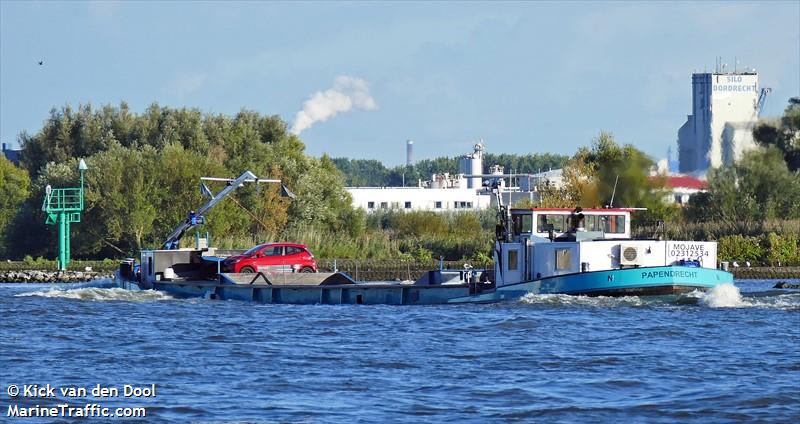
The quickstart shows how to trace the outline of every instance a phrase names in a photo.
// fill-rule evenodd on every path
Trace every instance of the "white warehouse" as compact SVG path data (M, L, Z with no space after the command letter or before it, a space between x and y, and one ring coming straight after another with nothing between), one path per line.
M491 203L491 194L480 194L477 190L468 188L436 188L414 187L352 187L347 189L353 199L353 205L369 211L385 209L396 209L409 211L420 210L438 211L484 209L488 208Z

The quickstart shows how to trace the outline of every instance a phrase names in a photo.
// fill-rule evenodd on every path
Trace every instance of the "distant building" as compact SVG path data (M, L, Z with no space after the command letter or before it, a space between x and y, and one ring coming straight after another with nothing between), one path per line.
M21 149L10 149L6 143L2 143L2 153L5 157L7 159L13 163L18 166L20 165L21 153Z
M437 188L415 187L351 187L347 189L353 199L353 205L369 212L389 209L409 211L444 211L484 209L488 208L491 202L491 196L481 194L476 190L465 188Z
M553 170L537 174L504 174L503 167L496 165L491 167L488 173L483 172L483 159L486 148L482 141L475 145L472 153L464 155L459 159L459 173L454 175L448 174L434 174L429 181L419 181L416 187L347 187L346 189L351 195L354 207L362 208L369 212L381 210L428 211L480 210L493 207L497 198L493 190L497 190L506 205L524 201L536 202L540 200L537 187L544 184L560 187L563 183L561 170Z
M466 175L479 175L483 174L483 158L485 151L485 146L482 140L474 145L473 152L462 156L459 160L459 173ZM481 187L482 183L481 177L469 177L467 180L467 187L476 189Z
M740 158L745 151L752 149L755 145L752 135L752 129L757 120L761 106L768 89L759 89L757 72L739 72L729 73L715 72L713 73L696 73L692 75L692 114L688 115L686 123L678 130L679 168L680 173L703 174L710 168L731 164Z
M663 200L667 203L673 203L681 205L687 205L690 197L694 194L707 191L708 185L707 181L688 175L671 175L666 177L666 187L672 192Z

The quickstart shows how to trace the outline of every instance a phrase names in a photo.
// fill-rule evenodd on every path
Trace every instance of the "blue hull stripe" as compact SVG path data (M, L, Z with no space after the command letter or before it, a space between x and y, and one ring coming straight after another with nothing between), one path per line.
M670 266L657 267L636 268L578 273L552 277L540 280L540 290L544 293L568 293L636 287L641 287L671 285L690 285L688 286L710 288L720 283L733 283L733 274L716 269ZM511 288L515 285L505 287Z
M551 277L534 281L517 283L500 287L496 292L477 296L478 300L474 296L450 300L450 302L487 302L517 299L529 293L538 294L556 294L589 295L593 293L614 292L623 292L627 289L633 294L644 289L670 286L687 292L693 289L707 290L717 285L733 282L733 274L716 269L675 266L662 266L658 267L635 268L577 273Z

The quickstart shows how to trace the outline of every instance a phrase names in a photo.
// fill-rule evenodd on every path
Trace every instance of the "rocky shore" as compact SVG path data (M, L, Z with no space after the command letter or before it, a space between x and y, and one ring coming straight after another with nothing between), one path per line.
M102 278L112 278L114 274L110 272L72 271L48 271L30 270L28 271L0 271L0 283L67 283L84 282Z
M730 268L729 271L733 273L736 279L796 279L800 278L800 267L796 266L772 267L764 266L766 267L746 267Z

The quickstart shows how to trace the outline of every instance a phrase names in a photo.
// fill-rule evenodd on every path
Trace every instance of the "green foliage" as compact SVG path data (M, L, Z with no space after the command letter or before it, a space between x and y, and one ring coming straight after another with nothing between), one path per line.
M700 221L745 222L752 221L757 222L772 219L800 219L800 173L790 171L778 150L774 147L758 149L745 153L740 161L732 166L709 170L708 174L709 192L692 196L686 211L687 218Z
M447 223L442 215L431 211L414 211L412 212L396 214L392 223L392 227L399 236L404 237L419 237L425 235L442 235L447 233L449 229Z
M493 243L493 233L488 231L484 231L467 238L451 235L438 236L426 235L419 238L402 240L400 244L400 249L404 251L412 250L418 246L423 247L433 253L434 258L444 257L445 260L457 260L466 257L471 257L478 254L491 255Z
M387 169L380 161L375 160L336 158L331 160L342 174L346 185L352 187L378 187L386 185L387 177Z
M800 247L797 234L790 234L782 236L774 233L769 233L765 238L765 249L764 262L773 265L783 265L796 264L800 263Z
M718 260L724 260L749 261L754 263L759 262L763 252L759 238L755 237L749 237L738 235L721 237L718 242Z
M0 255L4 255L4 241L6 237L6 229L18 212L20 207L29 196L30 184L30 179L26 171L15 166L2 155L0 155Z
M743 262L748 261L753 265L789 266L800 264L800 242L796 233L782 235L771 232L757 237L751 236L732 235L720 238L718 245L718 260L736 261Z
M466 238L472 238L482 233L482 227L478 217L475 213L463 212L455 214L454 218L450 224L450 233L457 237Z
M564 188L540 187L542 206L549 207L573 207L577 205L585 207L603 207L609 205L617 207L646 207L646 212L635 214L634 219L638 222L661 220L674 220L680 213L675 206L667 205L663 200L668 193L663 178L651 177L650 172L654 162L632 145L619 146L610 132L603 131L594 139L591 148L580 148L564 167Z
M142 115L133 114L123 102L119 107L107 106L95 110L91 105L53 109L40 132L34 135L21 134L22 162L34 181L20 206L15 207L0 204L0 225L11 220L3 245L14 245L16 254L53 255L54 231L44 225L44 217L39 211L45 186L68 187L77 185L77 160L84 157L89 167L86 177L86 206L81 223L73 226L73 254L79 257L133 256L142 247L158 247L170 231L194 209L205 203L198 189L199 176L236 177L248 169L262 178L279 178L299 197L295 203L280 197L278 185L247 185L213 209L206 217L207 223L197 229L232 238L251 238L259 232L278 234L290 227L311 227L323 231L342 231L355 237L364 231L364 213L353 210L349 196L343 188L340 174L330 159L309 157L304 154L304 145L297 137L288 133L286 124L277 117L244 110L234 116L206 115L196 109L173 109L152 104ZM208 182L214 193L223 188L222 183ZM2 201L20 203L17 196L3 196Z
M411 256L414 260L421 261L425 261L429 262L434 260L433 253L432 251L424 247L420 246L416 246L409 252Z
M756 141L764 146L777 148L781 153L786 163L789 170L795 172L800 171L800 97L794 97L789 99L789 104L785 110L784 114L778 122L764 122L758 125L754 128L753 135Z

